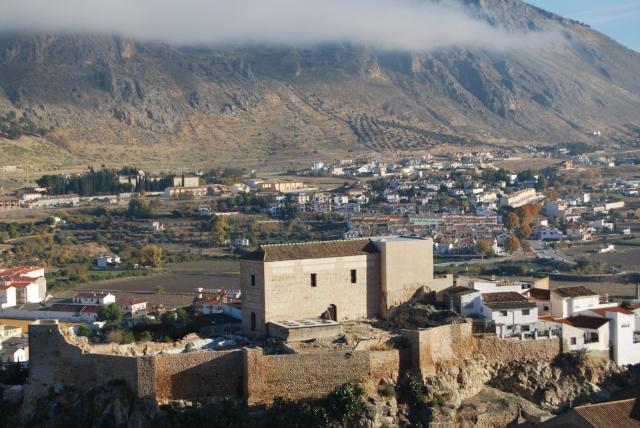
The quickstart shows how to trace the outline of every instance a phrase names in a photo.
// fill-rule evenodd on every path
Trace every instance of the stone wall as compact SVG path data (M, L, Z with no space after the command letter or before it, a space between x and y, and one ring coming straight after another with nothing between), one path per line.
M286 396L293 399L316 398L325 396L339 386L348 382L362 383L390 377L397 378L400 368L400 359L398 350L372 352L364 351L342 352L325 352L317 354L264 355L260 350L246 349L246 377L245 394L249 405L270 403L274 396Z
M505 340L494 337L474 338L474 348L476 353L485 356L487 363L492 365L506 363L519 360L532 359L545 362L549 362L555 358L561 351L559 338L531 340Z
M263 355L262 349L247 349L231 351L199 351L175 354L160 354L148 356L125 356L89 353L90 349L84 349L71 342L73 336L66 337L56 322L42 321L29 327L31 355L29 380L25 390L29 399L35 403L36 398L46 395L53 386L60 384L72 385L82 391L113 380L124 380L136 396L154 398L161 403L173 400L217 399L221 398L244 399L251 404L270 403L273 396L285 394L292 398L317 398L325 395L344 383L352 382L365 383L370 380L375 383L380 379L396 379L400 371L401 359L399 350L380 351L326 352L305 354Z
M472 323L468 322L466 323L445 325L427 329L417 330L402 330L402 335L407 338L411 346L411 365L413 369L418 371L424 376L430 375L436 373L438 363L461 360L472 356L474 347L472 333Z
M205 398L241 398L243 394L244 355L242 351L233 351L219 352L209 351L185 353L170 355L160 355L154 356L155 364L156 399L160 402L176 399L194 400Z
M46 394L51 386L58 385L75 385L84 391L96 385L106 383L112 380L124 380L135 394L140 397L154 393L153 388L147 386L139 379L149 377L153 378L153 373L148 373L149 367L147 363L131 357L109 355L87 354L80 348L69 343L60 331L57 322L42 320L29 326L30 372L27 388L30 394L37 396Z
M558 355L561 351L559 339L517 340L506 340L495 337L485 337L479 338L473 337L471 322L447 325L421 330L403 330L402 335L407 338L411 346L411 367L425 376L436 374L439 364L452 363L479 356L483 356L487 364L494 365L516 360L533 359L541 361L550 361Z

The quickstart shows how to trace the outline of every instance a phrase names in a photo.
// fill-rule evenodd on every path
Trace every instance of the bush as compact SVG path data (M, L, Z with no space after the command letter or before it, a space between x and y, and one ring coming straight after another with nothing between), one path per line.
M364 391L362 387L359 385L348 383L337 388L328 396L328 408L335 419L343 423L347 423L352 421L356 418L361 415L364 409L364 400L363 402Z
M77 326L77 336L80 336L87 337L90 335L90 331L89 327L85 324L84 324Z
M390 384L386 384L379 387L378 392L381 396L386 397L392 397L396 395L396 391L394 386Z
M329 426L329 418L325 409L305 402L295 401L277 396L273 400L273 405L268 411L268 427L279 428L317 428Z

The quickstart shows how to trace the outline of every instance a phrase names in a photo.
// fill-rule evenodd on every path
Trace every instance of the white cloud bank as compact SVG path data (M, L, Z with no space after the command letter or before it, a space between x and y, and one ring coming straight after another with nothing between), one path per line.
M346 42L383 49L428 50L452 46L499 50L541 46L551 41L551 35L543 33L516 33L493 27L485 22L474 18L459 8L417 0L0 0L0 31L115 33L136 39L162 41L175 44L206 44L210 45L263 44L305 46L325 43Z

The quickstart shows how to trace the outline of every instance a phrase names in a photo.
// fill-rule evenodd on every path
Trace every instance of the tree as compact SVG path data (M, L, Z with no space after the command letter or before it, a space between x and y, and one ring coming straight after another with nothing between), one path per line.
M484 256L488 256L489 257L494 255L493 249L491 243L487 241L481 241L476 244L476 249L477 253L484 257Z
M226 240L226 237L228 226L224 217L216 216L213 220L211 228L212 237L212 241L215 245L219 246L223 245Z
M90 331L89 327L85 324L82 324L77 327L77 336L89 337Z
M522 249L524 254L526 254L530 252L532 248L531 242L528 240L521 240L520 243Z
M520 226L517 231L517 234L520 239L528 239L530 236L532 232L531 228L528 223L525 223Z
M151 266L155 268L158 268L162 266L164 262L163 252L162 247L154 244L150 244L142 248L140 255L140 259L142 264L146 266Z
M513 212L509 212L506 216L504 221L505 225L505 226L508 230L512 230L518 227L520 223L520 220L517 214Z
M527 225L534 221L538 216L542 208L542 206L538 203L530 203L518 208L518 213L520 217L520 221L521 225L527 224Z
M135 198L130 200L128 207L128 215L133 218L141 218L139 219L149 218L153 215L153 211L150 204L146 199Z
M164 287L160 284L159 284L154 287L154 291L156 294L160 294L164 292Z
M101 320L107 321L110 323L117 324L121 323L123 318L123 314L119 307L114 303L109 304L101 306L98 311L98 319Z
M547 192L547 199L550 201L555 201L559 199L560 199L560 195L558 191L554 189L549 189Z
M138 341L141 342L146 342L153 341L153 337L151 333L150 332L145 330L140 335Z
M510 235L505 241L504 245L506 250L512 254L519 250L521 246L521 242L520 241L516 236L512 235Z

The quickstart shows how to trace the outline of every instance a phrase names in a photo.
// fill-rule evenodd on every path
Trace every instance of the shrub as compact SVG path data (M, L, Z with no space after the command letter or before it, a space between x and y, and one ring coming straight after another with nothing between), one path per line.
M77 335L79 336L88 337L90 333L90 329L89 328L86 324L82 324L77 327Z
M335 389L328 397L328 407L336 420L346 423L353 421L357 417L361 415L364 409L364 400L363 402L364 391L362 387L358 385L347 383Z
M275 428L317 428L329 426L329 417L325 409L305 402L295 401L277 396L274 398L272 407L268 411L268 426Z

